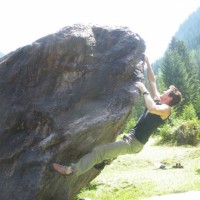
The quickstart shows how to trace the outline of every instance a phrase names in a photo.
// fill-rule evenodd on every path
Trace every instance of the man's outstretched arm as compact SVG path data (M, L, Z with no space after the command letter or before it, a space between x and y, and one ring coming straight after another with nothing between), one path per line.
M149 57L145 56L145 62L147 66L147 74L150 85L152 91L152 95L155 101L156 100L160 100L160 93L158 91L156 83L156 79L153 71L148 58Z

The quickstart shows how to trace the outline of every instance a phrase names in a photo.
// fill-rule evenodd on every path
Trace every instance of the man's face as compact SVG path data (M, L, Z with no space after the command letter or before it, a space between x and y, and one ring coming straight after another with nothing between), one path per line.
M172 90L173 89L168 89L166 90L162 93L160 97L162 101L163 100L166 102L168 102L173 98L169 96L169 95Z

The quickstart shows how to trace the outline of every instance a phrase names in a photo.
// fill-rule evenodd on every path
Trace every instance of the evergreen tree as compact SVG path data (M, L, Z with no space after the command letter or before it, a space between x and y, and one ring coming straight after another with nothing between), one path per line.
M199 82L200 80L200 48L198 48L196 49L194 51L194 48L191 52L191 54L196 63L197 67L197 75Z
M200 100L200 48L199 48L195 50L190 51L192 52L191 53L193 57L193 58L196 62L197 67L197 71L196 73L198 81L196 88L197 97L196 100L194 107L195 107L198 118L200 118L200 102L199 104Z
M177 52L171 51L173 50L168 50L166 53L163 64L162 69L163 81L168 88L170 85L174 85L179 88L179 89L182 93L185 98L186 96L186 99L184 100L188 101L188 97L189 97L187 93L188 91L188 87L187 80L188 76L184 67L183 61L180 58L180 57Z
M157 86L159 91L161 92L167 89L166 88L166 87L162 77L163 77L163 73L162 69L158 69L157 76L156 74L157 82Z

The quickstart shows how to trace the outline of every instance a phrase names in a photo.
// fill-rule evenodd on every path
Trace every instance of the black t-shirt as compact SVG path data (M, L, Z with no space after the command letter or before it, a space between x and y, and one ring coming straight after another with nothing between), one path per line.
M147 111L149 110L145 109L144 113L142 114L134 128L131 131L131 133L132 135L133 133L137 140L143 144L145 144L156 129L157 128L162 124L163 124L164 120L160 117L160 115L153 114Z

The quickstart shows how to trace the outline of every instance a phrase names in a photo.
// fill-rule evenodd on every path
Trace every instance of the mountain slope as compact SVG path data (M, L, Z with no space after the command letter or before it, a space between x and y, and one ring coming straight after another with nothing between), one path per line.
M191 14L179 28L177 32L175 33L175 37L180 40L183 40L187 44L190 49L194 49L200 47L200 6L196 11Z

